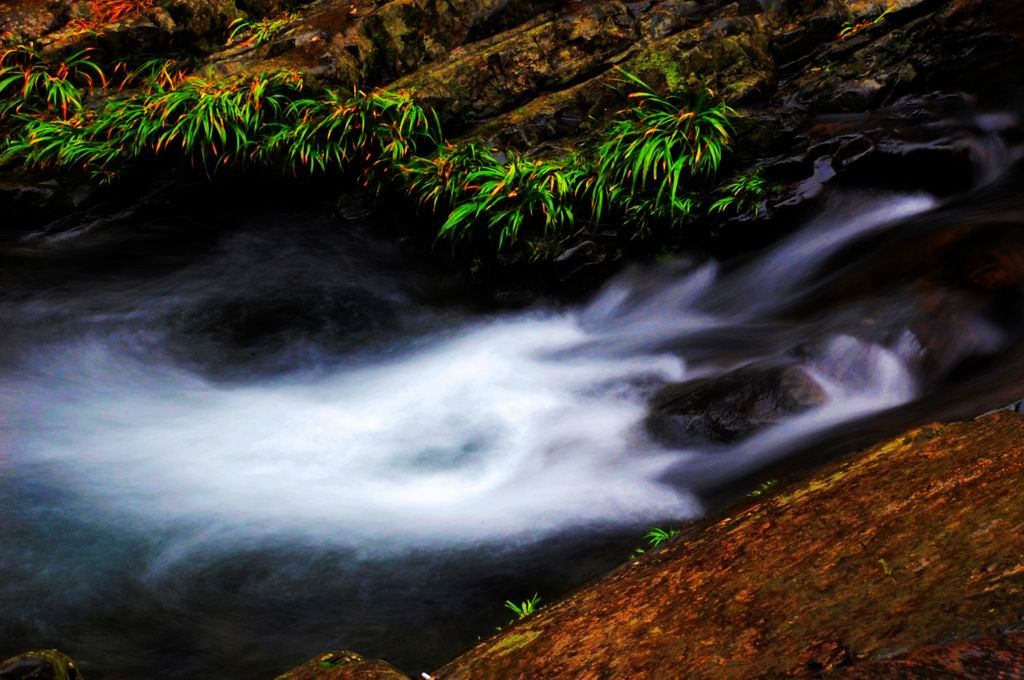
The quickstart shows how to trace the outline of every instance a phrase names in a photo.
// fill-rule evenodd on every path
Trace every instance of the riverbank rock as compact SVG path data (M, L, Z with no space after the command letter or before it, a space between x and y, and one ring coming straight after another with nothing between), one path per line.
M0 680L83 680L83 676L73 660L64 654L56 650L39 650L25 653L0 662Z
M668 446L682 447L702 441L728 443L747 437L787 416L799 414L826 402L825 390L802 368L793 365L769 366L754 365L740 368L712 378L694 380L664 387L652 399L651 412L646 421L647 430L657 441Z
M473 648L436 672L438 679L607 677L660 678L906 677L917 668L936 672L912 677L1015 678L1022 658L1019 637L1001 637L1018 629L1024 601L1024 504L1019 501L1024 473L1024 416L1002 412L970 422L925 426L833 464L769 496L691 529L662 549L649 553ZM958 662L969 655L977 664Z
M401 673L389 664L379 660L367 660L355 653L347 651L334 651L319 655L306 663L281 675L277 676L275 680L409 680L407 676Z
M660 91L712 91L739 111L733 154L720 179L761 169L773 190L752 212L703 217L685 229L662 230L648 243L617 224L587 225L544 247L544 257L523 250L493 266L510 269L533 257L517 279L542 277L549 288L562 290L591 275L580 267L546 266L565 254L613 264L631 255L698 246L724 257L757 248L785 234L831 185L841 182L951 194L977 181L986 150L976 148L978 95L1012 100L1022 88L1006 75L1022 68L1018 15L989 3L943 0L696 2L689 0L558 2L551 0L319 0L184 0L127 2L128 15L104 23L83 8L89 3L0 2L0 24L59 55L93 45L101 62L186 51L198 58L197 70L226 76L290 70L309 82L347 90L351 87L405 89L439 114L449 135L553 157L585 142L628 102L622 70L635 74ZM264 39L227 45L232 20L265 17L279 21ZM136 176L159 182L165 168L139 167ZM951 116L949 101L964 109Z

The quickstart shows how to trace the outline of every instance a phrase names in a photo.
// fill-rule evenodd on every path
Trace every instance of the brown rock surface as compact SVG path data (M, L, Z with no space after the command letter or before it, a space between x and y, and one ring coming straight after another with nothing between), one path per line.
M971 678L982 678L994 680L1007 680L1024 677L1024 634L1016 634L924 647L897 658L868 662L846 668L832 676L844 680L949 680Z
M1024 507L1020 491L1024 462L1024 417L1004 411L973 422L926 426L822 469L809 479L703 526L480 644L438 671L437 678L726 678L805 677L853 664L864 673L847 677L891 677L900 664L869 665L929 645L976 638L1020 626L1024 602ZM1008 642L978 644L1010 669L1021 658L1019 639ZM943 667L975 679L1018 675L993 676L951 660ZM941 654L924 651L900 663L925 667ZM953 646L946 652L951 659L969 648Z

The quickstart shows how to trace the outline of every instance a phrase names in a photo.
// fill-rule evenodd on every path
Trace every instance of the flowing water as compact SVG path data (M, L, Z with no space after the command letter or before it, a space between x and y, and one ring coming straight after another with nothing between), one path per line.
M993 303L949 286L939 308L898 281L865 293L847 282L876 258L874 248L906 249L953 222L1021 224L1018 175L991 172L969 196L941 198L922 193L836 190L806 223L763 255L734 262L688 260L627 269L584 304L485 315L431 302L429 276L407 271L396 254L355 227L340 229L314 211L258 210L244 217L151 216L130 231L27 239L6 249L0 357L0 655L55 645L78 659L92 678L266 678L325 649L345 648L388 659L418 676L505 622L501 602L539 592L548 600L624 561L649 525L674 525L716 508L716 492L746 488L790 458L849 449L861 437L894 430L952 408L986 404L1024 374L1012 361L999 372L976 362L1010 357L1023 335L1013 310L1024 309L1019 295ZM735 443L667 448L643 427L650 397L660 386L782 358L803 368L825 395L824 403ZM928 324L940 323L956 341L929 345Z

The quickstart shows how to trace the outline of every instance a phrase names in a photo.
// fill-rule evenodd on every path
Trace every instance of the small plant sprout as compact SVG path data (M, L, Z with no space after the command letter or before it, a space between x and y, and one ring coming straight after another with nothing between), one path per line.
M255 21L250 21L243 19L237 19L231 23L229 27L230 31L226 42L226 46L243 47L251 46L257 47L270 41L287 30L290 26L301 18L298 13L287 13L279 17L262 19Z
M897 9L898 5L893 5L888 7L872 20L860 22L850 21L845 22L840 32L837 37L840 40L844 40L855 35L859 32L864 29L881 23L885 20L887 15Z
M737 214L743 214L756 211L763 200L770 194L777 193L782 187L769 185L762 175L762 169L758 168L749 174L738 175L735 179L723 187L723 191L726 195L719 198L712 203L708 210L709 214L721 213L731 211Z
M680 534L680 530L672 528L667 529L663 529L659 527L654 527L647 532L644 537L651 549L656 548ZM647 548L637 547L632 552L630 558L634 560L647 551Z
M756 498L766 494L769 491L778 483L778 479L769 479L760 484L752 491L747 495L752 498Z
M539 607L540 596L536 592L532 597L517 604L511 600L507 600L504 606L515 614L515 618L509 621L510 624L517 620L521 620L533 614Z
M655 527L648 531L645 537L652 547L657 547L678 535L680 532L679 530L670 528L667 530Z

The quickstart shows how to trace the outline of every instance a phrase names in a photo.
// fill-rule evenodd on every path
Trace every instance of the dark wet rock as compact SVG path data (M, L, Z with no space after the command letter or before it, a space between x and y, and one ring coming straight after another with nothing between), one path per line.
M197 40L213 40L218 37L217 43L221 43L231 22L243 16L233 0L170 0L163 4L178 30Z
M838 92L834 100L836 109L846 111L866 111L879 105L883 100L886 93L883 84L874 78L864 78L852 82L844 86L842 90Z
M261 17L274 16L290 10L311 4L314 0L236 0L236 4L239 10L243 11L250 16Z
M676 32L681 28L697 20L703 10L700 4L692 0L670 0L666 2L660 2L650 11L644 12L641 24L644 35L651 40L658 40L666 37Z
M834 38L840 29L843 22L836 16L825 16L817 15L794 27L779 33L773 43L773 52L778 63L785 66L801 58L805 57L820 45Z
M347 291L343 294L297 287L286 294L275 294L269 291L229 300L216 301L186 316L186 335L195 335L226 351L245 351L262 346L287 347L289 342L305 336L346 337L385 328L393 321L392 311L363 291L357 290Z
M4 216L2 231L21 232L38 225L40 221L54 219L70 207L67 202L59 184L54 180L35 182L12 180L0 181L0 211Z
M41 650L27 652L0 662L0 680L83 680L83 677L74 661L70 658L57 650Z
M317 656L304 664L281 675L277 676L275 680L408 680L408 677L386 662L378 660L367 660L355 653L346 651L335 651Z
M811 162L811 175L803 179L789 189L788 194L775 202L775 208L795 207L817 197L823 193L826 184L834 178L837 174L830 156L820 156Z
M652 399L651 412L646 421L647 429L656 440L668 446L684 447L695 442L706 441L728 443L747 437L787 416L798 414L825 402L826 396L822 387L802 368L790 365L772 366L755 365L740 368L716 377L690 381L665 387Z

